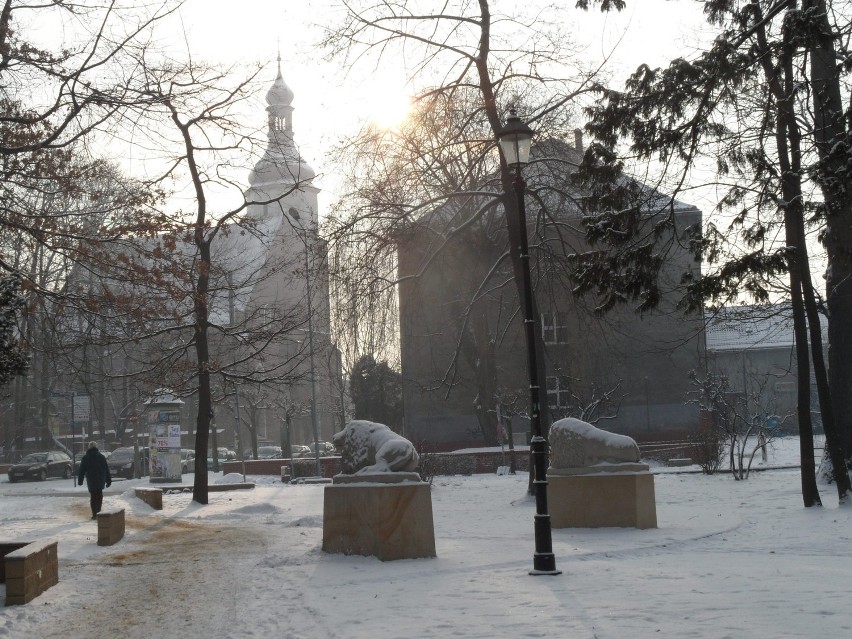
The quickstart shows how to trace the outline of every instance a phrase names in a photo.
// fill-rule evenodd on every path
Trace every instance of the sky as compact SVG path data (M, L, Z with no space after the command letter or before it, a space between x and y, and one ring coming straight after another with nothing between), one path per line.
M388 56L379 66L367 61L348 68L340 59L328 60L328 51L320 47L327 30L340 24L344 15L342 0L186 0L179 10L157 24L152 44L154 50L169 52L177 59L231 66L264 64L256 107L248 113L250 130L264 130L266 118L262 96L275 77L278 52L285 80L295 93L294 129L297 143L304 158L320 174L316 182L320 187L320 217L324 216L341 193L341 181L332 162L342 140L368 121L391 127L400 121L410 107L411 96L424 87L405 65L418 63L419 57ZM612 56L607 66L613 76L612 85L618 88L641 61L658 67L674 57L692 55L697 43L707 39L699 4L688 0L628 0L624 12L602 13L596 9L585 12L573 8L571 1L565 3L557 21L591 64ZM94 24L81 23L61 12L23 11L19 16L36 43L52 48L74 41L81 32L92 32ZM124 143L102 142L100 151L137 177L150 170L161 171L159 159L146 168L144 144L157 146L142 133L129 132ZM504 25L497 17L523 9L530 13L553 4L548 0L490 0L496 32ZM66 15L63 26L47 18L51 15ZM541 11L542 21L555 15L552 8ZM248 166L236 176L235 180L247 180ZM135 6L135 0L119 0L119 5ZM430 8L443 4L422 0L421 4ZM188 189L176 199L189 197ZM221 210L237 203L229 201Z
M330 174L332 167L331 156L341 139L368 121L391 124L403 117L417 83L408 83L408 74L402 63L395 65L389 60L378 68L368 62L345 70L339 61L328 61L319 46L326 28L338 23L342 15L340 0L242 0L238 4L228 0L189 0L161 34L165 40L189 50L196 59L226 63L269 63L269 82L274 78L276 57L280 46L284 79L295 93L294 131L303 156L320 175L319 182L324 189L320 196L320 209L329 207L338 193L338 179ZM696 31L704 23L695 2L662 0L628 0L628 8L622 13L602 14L596 10L585 12L570 10L565 14L573 26L570 31L582 45L591 60L597 60L615 51L611 65L616 85L620 87L627 76L642 60L658 66L672 58L690 54L697 40ZM516 0L496 0L491 3L494 13L514 10ZM527 5L549 4L543 0L531 0ZM261 126L266 115L259 111L258 121Z
M328 60L328 52L320 46L327 30L341 24L344 14L341 0L186 0L179 10L157 24L152 43L153 49L170 53L174 58L227 66L264 64L256 107L247 114L249 129L264 130L266 119L262 97L276 75L276 59L280 51L283 77L295 94L294 126L296 141L304 158L319 174L321 217L341 194L340 179L334 172L334 158L341 140L369 121L390 127L399 123L410 108L411 96L424 87L405 65L418 63L419 57L388 56L379 66L369 61L346 67L341 59ZM696 33L704 23L697 3L686 0L628 0L625 11L604 14L596 9L585 12L574 9L570 0L559 15L559 25L579 47L583 57L594 64L609 55L614 86L622 86L627 74L643 61L657 67L672 58L690 54L701 39ZM63 12L19 12L35 42L52 48L94 29L94 25L68 17ZM101 151L137 177L159 163L145 164L144 132L126 134L125 144L103 143ZM490 0L496 32L504 27L499 17L523 9L530 14L552 4L547 0L527 0L521 5L514 0ZM65 15L62 27L47 17ZM555 15L552 8L541 11L542 20ZM421 4L431 9L443 4L422 0ZM135 0L119 0L119 5L135 6Z
M730 475L685 474L654 466L658 529L554 529L553 548L560 576L532 577L534 501L526 495L527 474L436 477L431 490L437 558L383 562L371 557L326 554L322 551L323 485L284 485L275 477L248 477L258 485L252 490L211 493L209 506L193 504L188 493L165 494L163 511L155 511L133 496L133 486L149 485L146 480L116 480L105 496L105 508L125 508L128 527L125 538L112 547L98 547L85 489L62 480L12 484L0 477L0 517L6 539L59 539L59 583L25 606L0 607L0 638L120 637L124 639L170 638L383 639L405 637L480 639L499 637L569 637L573 639L722 638L772 639L852 636L849 596L851 508L839 508L832 487L821 487L825 507L803 509L797 469L756 471L747 481L734 481ZM786 437L773 442L765 468L797 461L798 439ZM211 483L241 482L242 475L211 474Z

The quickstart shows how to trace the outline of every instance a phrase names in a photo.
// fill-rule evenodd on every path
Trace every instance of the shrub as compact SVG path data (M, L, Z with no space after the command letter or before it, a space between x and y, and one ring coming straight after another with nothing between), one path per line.
M434 447L426 440L422 440L415 446L419 455L419 463L418 470L421 480L431 485L432 484L436 473L437 459L435 455Z
M719 431L711 427L705 427L689 437L689 450L690 456L701 468L704 474L711 475L717 472L724 458L726 448L724 435Z

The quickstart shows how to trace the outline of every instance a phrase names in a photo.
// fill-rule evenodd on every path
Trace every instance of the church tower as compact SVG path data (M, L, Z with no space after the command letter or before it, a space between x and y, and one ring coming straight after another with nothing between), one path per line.
M277 77L266 95L268 120L267 143L264 154L249 174L249 188L246 192L246 200L249 204L249 217L260 222L271 222L274 227L284 214L297 222L302 229L316 231L318 220L317 195L320 189L312 184L317 174L301 156L295 143L293 127L294 93L284 80L281 70L281 59L279 53Z
M298 361L293 377L301 380L279 386L280 399L274 402L280 412L285 405L293 414L289 421L293 444L327 440L340 428L338 418L341 408L339 355L331 341L329 309L329 290L325 243L318 236L318 188L313 183L316 173L300 154L295 142L293 125L294 93L283 79L279 54L277 75L266 95L267 141L264 153L249 173L249 187L244 193L248 204L247 219L264 235L267 248L267 277L261 277L251 292L251 303L259 317L267 316L273 322L279 318L291 328L280 345L276 356L284 371ZM271 422L280 423L282 417L279 413Z

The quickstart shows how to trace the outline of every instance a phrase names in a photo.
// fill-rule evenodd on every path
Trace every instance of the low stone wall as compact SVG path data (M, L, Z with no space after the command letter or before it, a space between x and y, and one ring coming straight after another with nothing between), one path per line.
M497 451L438 453L428 453L421 456L421 465L427 465L432 474L437 476L448 475L494 474L500 466L510 466L510 453L508 450L504 453ZM527 448L514 451L515 466L517 471L527 472L529 467L529 453Z
M6 584L6 605L18 605L27 603L58 582L58 541L44 540L30 543L22 542L0 543L0 551L3 555L3 579Z
M243 462L245 466L245 474L250 475L263 475L282 476L282 466L287 468L285 473L289 474L291 463L289 459L264 459L265 460L228 461L223 464L223 473L243 473ZM294 473L292 478L317 476L316 471L316 458L299 458L292 461ZM323 477L330 478L341 472L341 463L339 455L334 457L320 457L320 464Z
M495 474L499 466L510 466L510 454L508 450L504 453L488 451L476 452L434 453L421 453L421 467L425 468L427 474L440 475ZM245 471L246 475L265 475L282 476L282 465L286 474L290 475L290 460L284 459L272 460L245 460ZM316 458L300 458L293 460L293 478L316 476ZM319 458L323 477L330 478L341 473L340 456ZM514 451L515 464L518 471L526 472L529 467L529 454L527 447ZM237 461L224 462L224 473L243 473L243 462Z
M100 546L110 546L122 539L125 533L125 513L124 509L115 509L99 512L96 517L98 526L98 539L97 544Z

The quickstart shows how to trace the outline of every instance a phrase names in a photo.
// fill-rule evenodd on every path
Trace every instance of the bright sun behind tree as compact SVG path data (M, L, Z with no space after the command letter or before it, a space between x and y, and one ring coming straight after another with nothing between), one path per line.
M371 122L382 129L394 129L401 125L412 111L412 99L406 94L404 90L388 82L376 81L365 86L361 92L362 100L357 114L365 120Z

